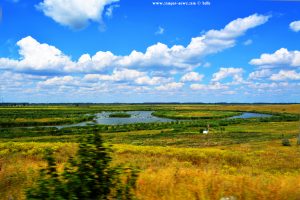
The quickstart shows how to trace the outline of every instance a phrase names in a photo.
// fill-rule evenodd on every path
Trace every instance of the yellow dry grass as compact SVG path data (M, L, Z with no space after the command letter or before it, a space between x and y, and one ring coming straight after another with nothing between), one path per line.
M114 164L124 163L132 165L141 169L137 184L137 188L136 193L139 199L151 200L164 199L204 199L210 200L233 196L237 199L280 199L294 200L299 199L300 193L300 147L295 145L296 140L292 139L293 147L283 147L280 140L276 141L260 142L239 145L235 145L204 148L181 148L167 147L139 146L119 144L113 146L115 153L113 154L114 160ZM24 199L24 189L33 183L36 179L38 175L38 169L46 165L42 158L42 153L44 148L52 148L56 149L56 157L59 162L61 167L68 157L76 152L77 144L73 143L57 143L11 142L11 143L0 143L0 181L1 185L0 189L1 199L6 199L10 198L19 199Z
M289 113L300 114L300 104L286 104L280 105L282 104L276 105L270 105L266 104L268 105L201 105L181 106L173 106L175 110L192 110L196 109L203 110L219 110L238 111L246 111L261 112L265 112L284 113Z

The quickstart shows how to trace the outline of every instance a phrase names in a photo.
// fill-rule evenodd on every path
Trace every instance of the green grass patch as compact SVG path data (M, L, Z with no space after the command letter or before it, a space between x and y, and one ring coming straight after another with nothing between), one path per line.
M131 116L131 114L123 112L116 112L109 114L109 117L112 118L130 118Z
M241 114L240 112L226 111L203 111L205 110L198 111L200 110L190 111L182 110L180 111L156 111L151 114L158 117L160 117L174 119L214 119L225 118L235 116Z

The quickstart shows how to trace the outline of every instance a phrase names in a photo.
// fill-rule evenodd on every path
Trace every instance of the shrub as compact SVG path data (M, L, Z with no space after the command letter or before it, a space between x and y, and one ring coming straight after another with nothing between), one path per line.
M283 138L282 141L282 145L285 146L291 146L290 142L288 138Z
M300 145L300 135L299 133L297 140L297 145Z
M111 199L135 199L133 192L137 177L137 173L134 169L121 166L112 167L110 163L112 159L110 155L110 148L104 146L101 136L98 134L93 134L82 139L76 157L70 158L68 162L65 166L63 172L58 172L56 163L53 157L53 152L49 150L46 155L48 165L46 169L41 170L40 178L35 187L29 189L26 194L28 199L45 199L49 200L78 199L86 200Z

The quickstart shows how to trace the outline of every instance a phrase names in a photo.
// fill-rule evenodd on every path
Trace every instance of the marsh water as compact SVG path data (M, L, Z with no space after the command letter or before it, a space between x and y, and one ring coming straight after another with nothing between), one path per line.
M240 118L240 119L255 118L269 117L273 116L269 114L255 113L248 112L244 112L240 115L235 116L227 118L230 119L236 119Z
M113 113L114 112L102 112L95 115L95 120L92 122L83 122L75 124L54 126L60 129L62 128L80 126L90 126L98 124L113 125L129 124L136 123L142 123L163 122L167 122L176 121L176 120L165 118L157 117L152 115L152 111L129 111L125 113L132 115L128 118L109 117L109 115ZM271 115L265 114L246 112L244 112L240 115L234 116L227 119L231 119L244 118L242 119L250 118L271 117Z
M141 123L163 122L169 122L174 121L174 120L166 118L162 118L154 116L152 114L153 111L129 111L125 113L127 113L131 115L129 118L120 118L116 117L112 118L108 116L113 112L103 112L96 115L96 123L99 124L107 124L111 125L122 124Z
M111 125L129 124L136 123L144 123L163 122L169 122L174 121L176 120L166 118L162 118L151 115L153 111L127 111L126 113L130 114L131 116L127 118L111 117L108 116L114 112L102 112L95 115L95 121L93 122L82 122L77 124L56 126L57 128L61 128L77 126L84 126L100 124Z

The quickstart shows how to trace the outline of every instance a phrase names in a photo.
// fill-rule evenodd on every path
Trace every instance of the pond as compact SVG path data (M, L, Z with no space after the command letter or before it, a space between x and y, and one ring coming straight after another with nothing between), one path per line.
M235 116L227 118L230 119L240 119L255 118L261 118L265 117L269 117L273 116L269 114L253 113L249 112L245 112L240 115Z
M103 112L96 114L95 121L93 122L83 122L75 124L54 126L59 129L68 127L83 126L90 126L98 124L111 125L131 124L134 123L142 123L163 122L167 122L176 121L176 120L165 118L158 117L151 115L153 111L129 111L125 113L132 115L128 118L122 118L114 117L112 118L108 116L114 112ZM245 112L240 115L234 116L226 119L232 119L243 118L241 119L252 118L270 117L273 115L265 114L246 112Z
M77 124L56 126L54 127L61 128L79 126L85 126L98 124L113 125L127 124L138 123L143 123L162 122L169 122L174 121L176 120L166 118L162 118L151 115L153 111L129 111L125 113L132 115L128 118L109 117L109 115L113 113L114 112L103 112L96 114L95 121L96 122L82 122Z
M153 111L128 111L130 112L125 112L131 115L129 118L117 118L119 117L110 118L109 115L113 112L103 112L96 115L96 123L99 124L104 124L113 125L122 124L141 123L163 122L170 122L175 120L164 118L162 118L151 115Z
M143 123L165 122L169 122L176 121L177 120L171 119L153 116L152 113L155 111L128 111L124 113L126 113L130 114L130 117L126 118L122 117L121 118L117 117L109 117L110 113L111 114L115 112L103 112L95 114L95 117L93 121L80 122L80 123L73 124L55 125L46 126L24 127L11 127L14 128L25 128L46 127L54 127L59 129L71 127L93 126L96 125L120 125L124 124ZM274 115L257 113L247 112L242 112L240 113L242 114L227 118L224 119L239 119L256 118L271 117ZM177 121L188 121L190 120L179 120Z

